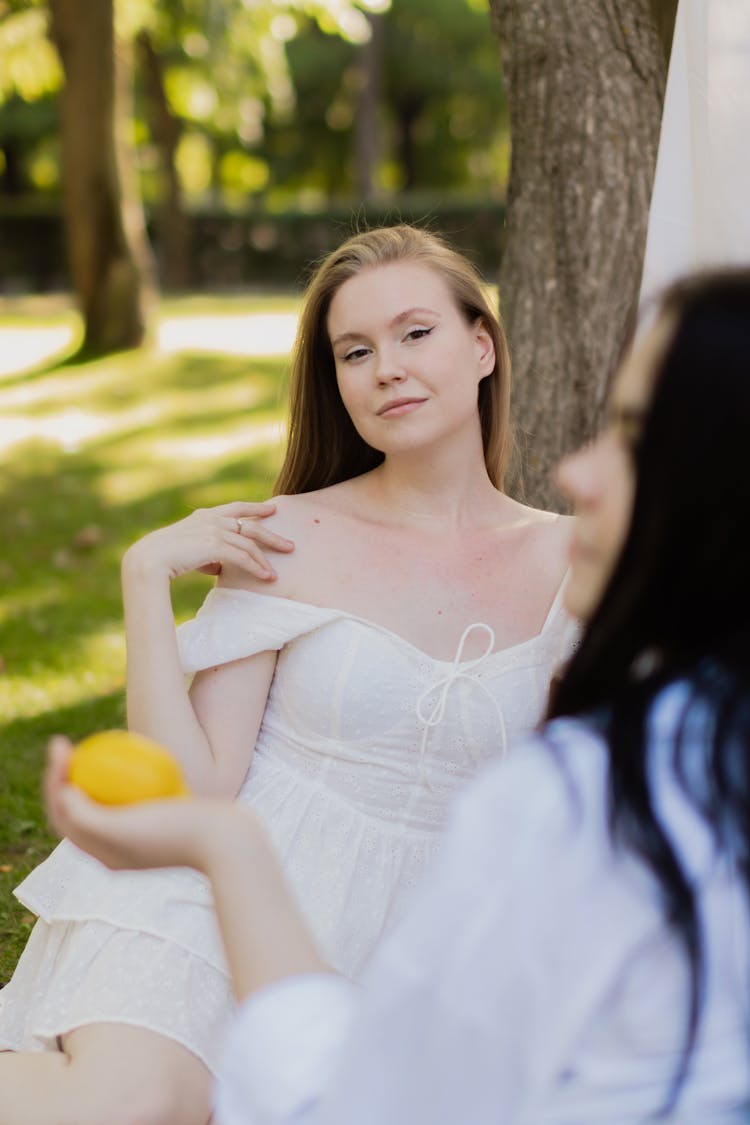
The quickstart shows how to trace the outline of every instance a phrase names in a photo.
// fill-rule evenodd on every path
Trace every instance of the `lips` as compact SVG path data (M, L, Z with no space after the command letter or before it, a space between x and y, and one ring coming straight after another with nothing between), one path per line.
M415 408L427 400L424 398L406 397L391 400L385 404L376 412L378 416L382 416L394 413L408 413L410 408Z

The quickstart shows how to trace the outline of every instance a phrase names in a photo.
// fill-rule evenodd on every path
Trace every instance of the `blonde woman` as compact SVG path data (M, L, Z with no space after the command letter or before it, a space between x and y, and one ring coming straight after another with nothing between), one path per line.
M508 355L502 329L471 264L435 236L403 225L356 235L326 259L311 282L301 317L293 367L289 445L272 506L235 503L200 511L135 543L123 560L130 725L173 748L196 795L232 797L254 809L268 828L300 908L330 965L356 979L383 931L399 916L437 848L446 802L486 758L501 754L544 713L550 679L569 646L572 629L561 599L568 531L566 518L525 507L502 492L510 448ZM207 881L188 870L111 874L65 842L22 886L18 896L41 917L13 979L0 996L0 1045L17 1052L0 1057L1 1125L117 1122L204 1124L210 1115L211 1076L232 1006L231 989ZM175 634L169 591L171 579L196 568L220 574L198 616ZM261 548L280 548L272 573ZM280 531L297 545L287 552Z

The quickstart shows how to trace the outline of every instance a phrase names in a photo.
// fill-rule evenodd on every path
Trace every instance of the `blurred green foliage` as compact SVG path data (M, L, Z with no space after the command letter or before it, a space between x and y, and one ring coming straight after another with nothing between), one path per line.
M187 204L240 206L249 199L278 209L290 205L322 206L331 197L351 197L357 188L357 123L364 84L374 79L378 89L376 192L387 198L405 190L475 193L499 199L507 173L508 147L506 102L500 79L497 46L489 21L488 0L332 0L117 0L116 10L122 62L132 66L135 110L127 132L137 157L142 195L147 204L162 199L165 156L155 123L141 49L147 43L156 73L177 138L174 161ZM60 186L56 103L63 76L57 55L48 37L48 5L41 0L0 0L0 197L35 192L57 197ZM379 22L381 46L375 65L363 46L375 21Z

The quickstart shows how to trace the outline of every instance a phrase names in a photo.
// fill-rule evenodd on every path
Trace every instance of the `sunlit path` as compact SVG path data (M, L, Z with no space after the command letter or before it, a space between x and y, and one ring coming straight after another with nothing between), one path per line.
M282 356L291 351L298 319L294 313L236 314L225 315L167 316L160 318L156 332L157 349L166 352L188 350L252 356ZM71 348L77 335L73 325L27 328L16 324L6 327L0 323L0 378L48 363Z
M157 333L158 346L160 350L170 352L183 350L204 351L220 351L226 354L262 356L275 356L286 355L292 347L297 323L296 315L289 313L270 313L266 314L239 314L223 316L197 316L166 318L161 321Z
M77 331L71 324L52 327L35 327L31 329L16 325L10 326L0 326L0 378L51 362L57 356L65 353L72 347Z
M86 403L91 389L88 375L77 368L53 370L27 381L23 374L64 359L75 347L79 329L72 315L69 323L27 327L15 320L10 324L0 323L0 452L32 438L51 441L70 453L105 433L112 433L136 426L147 427L158 425L161 404L157 396L114 414L103 413ZM298 323L295 311L237 312L233 302L233 311L225 314L172 312L161 315L155 325L152 348L144 351L144 362L149 354L168 355L183 352L238 356L262 359L289 355ZM154 450L155 454L212 458L235 447L239 449L281 439L278 424L254 426L247 420L233 433L225 432L220 436L184 439L179 449L168 451L166 438L160 451ZM105 390L112 378L117 379L116 367L108 374L106 367L97 376L99 389Z

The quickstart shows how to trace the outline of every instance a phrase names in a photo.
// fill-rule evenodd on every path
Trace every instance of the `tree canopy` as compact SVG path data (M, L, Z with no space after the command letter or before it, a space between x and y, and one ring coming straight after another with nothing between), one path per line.
M498 78L497 48L490 29L487 0L114 0L117 37L123 50L133 45L132 71L135 96L129 136L138 157L140 191L147 204L165 198L163 137L155 121L155 96L172 122L173 160L181 192L188 202L236 206L254 198L272 207L354 194L358 183L358 110L366 83L377 81L379 98L373 129L373 191L384 196L404 190L489 193L497 197L507 159L507 126L504 94ZM0 0L0 194L57 193L60 185L57 105L64 74L49 34L50 5L42 0ZM374 28L379 29L379 53L366 50Z

